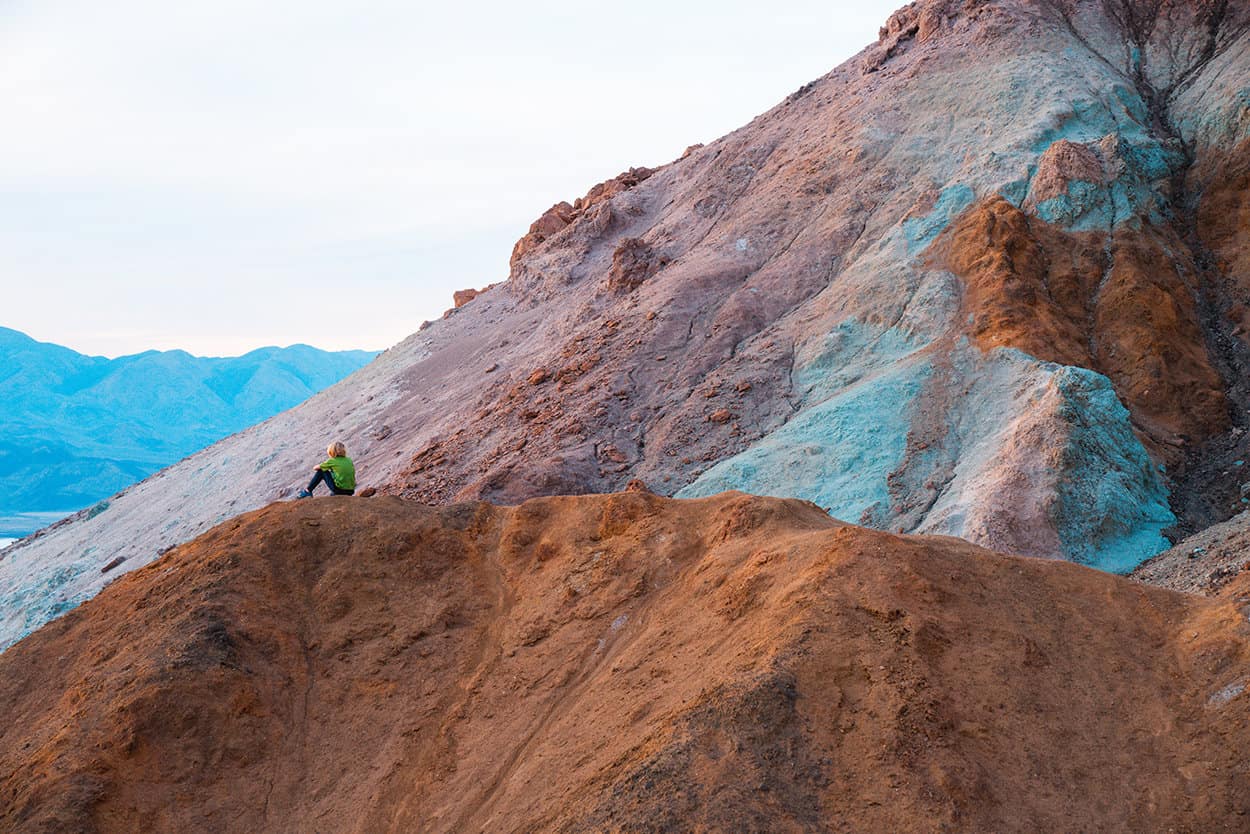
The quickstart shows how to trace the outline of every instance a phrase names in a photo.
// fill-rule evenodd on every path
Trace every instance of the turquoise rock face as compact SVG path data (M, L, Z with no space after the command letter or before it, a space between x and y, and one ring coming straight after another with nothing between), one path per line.
M1182 151L1152 139L1129 141L1124 134L1111 133L1097 143L1085 143L1101 156L1109 177L1104 183L1075 179L1069 182L1065 194L1038 202L1035 213L1047 222L1074 231L1107 231L1126 223L1137 228L1143 220L1160 225L1168 219L1159 194L1168 190L1173 173L1184 169L1185 159Z
M1047 222L1075 231L1109 230L1121 224L1160 223L1166 221L1165 201L1159 195L1169 193L1172 176L1186 169L1188 161L1181 143L1162 139L1151 127L1149 111L1139 92L1124 84L1115 84L1103 95L1055 103L1052 111L1039 114L1041 127L1029 142L1030 155L1042 155L1057 142L1065 141L1092 148L1103 160L1105 177L1096 182L1074 178L1063 195L1038 201L1034 211ZM1014 180L998 190L1016 205L1025 204L1029 188ZM1035 166L1026 172L1029 184L1038 171Z
M0 586L0 610L17 613L16 631L19 638L48 621L70 610L90 598L90 594L70 594L65 590L78 576L88 569L85 561L65 565L29 584L21 584L15 587ZM0 649L5 648L12 640L0 641Z
M1014 349L998 348L985 353L961 338L942 374L936 374L926 342L903 331L847 319L835 326L794 375L804 406L787 424L711 468L679 493L677 497L701 497L729 490L810 500L840 519L885 529L953 535L984 543L1000 540L1014 501L1039 501L1035 520L1015 537L1021 553L1040 546L1032 536L1046 536L1066 558L1105 570L1124 573L1169 546L1162 531L1175 523L1164 483L1131 427L1129 415L1105 376L1089 370L1046 362ZM907 490L940 482L926 510L917 515L915 498Z
M1000 186L998 190L999 194L1019 209L1027 197L1029 186L1029 181L1033 173L1031 170L1029 176L1024 178L1013 180Z
M1135 92L1117 87L1115 91L1121 106L1111 109L1103 99L1080 98L1067 102L1056 102L1049 112L1039 114L1041 127L1033 136L1028 148L1030 157L1039 156L1054 143L1063 140L1079 144L1095 142L1109 134L1132 132L1144 138L1148 135L1137 117L1138 109L1144 116L1145 106Z
M1111 228L1115 221L1114 204L1108 186L1082 181L1070 182L1066 194L1038 203L1035 213L1048 223L1077 231Z
M885 370L925 346L927 342L896 327L885 328L866 324L854 319L848 319L841 322L829 332L815 355L794 371L795 388L802 394L804 403L817 402L840 393L864 378Z
M914 405L932 368L925 359L895 363L886 372L873 376L808 409L742 453L717 464L680 492L676 497L701 497L729 490L739 490L762 495L803 498L824 507L833 517L848 521L882 526L889 518L890 497L887 478L902 463Z
M943 188L932 210L924 218L910 218L904 221L903 230L907 241L909 253L919 252L929 245L950 223L956 217L971 205L975 199L975 193L969 185L957 183Z
M1054 520L1064 549L1071 559L1108 571L1125 573L1170 545L1162 531L1177 522L1168 504L1168 493L1146 451L1132 431L1128 412L1118 399L1107 377L1086 369L1063 366L1054 373L1054 383L1065 399L1060 415L1071 428L1057 468L1064 476L1059 480Z

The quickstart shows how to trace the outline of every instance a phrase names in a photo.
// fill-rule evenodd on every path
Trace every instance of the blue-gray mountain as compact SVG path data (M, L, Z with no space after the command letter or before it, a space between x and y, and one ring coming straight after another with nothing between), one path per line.
M377 353L365 351L326 352L304 345L259 348L240 357L218 358L195 357L184 351L151 351L115 359L87 356L58 345L38 342L15 330L0 327L0 379L6 398L0 417L0 513L74 510L91 504L220 439L296 405L371 361Z

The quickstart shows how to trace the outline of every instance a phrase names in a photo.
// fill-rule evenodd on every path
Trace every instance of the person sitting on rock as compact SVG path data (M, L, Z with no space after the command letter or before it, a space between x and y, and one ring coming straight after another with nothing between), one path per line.
M336 441L327 448L328 459L317 466L314 475L307 488L301 490L297 498L309 498L318 485L323 481L333 495L353 495L356 485L354 464L347 456L345 444L340 441Z

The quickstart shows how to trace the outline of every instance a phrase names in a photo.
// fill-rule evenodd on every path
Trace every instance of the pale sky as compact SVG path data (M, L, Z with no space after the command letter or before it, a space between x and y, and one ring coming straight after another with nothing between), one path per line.
M657 166L740 126L868 45L899 0L781 0L774 2L635 0L627 4L394 0L364 2L203 0L0 0L0 281L5 292L0 324L87 353L113 356L150 349L182 348L201 355L233 355L264 345L303 342L327 349L386 348L450 306L452 290L504 280L512 244L546 208L634 165Z

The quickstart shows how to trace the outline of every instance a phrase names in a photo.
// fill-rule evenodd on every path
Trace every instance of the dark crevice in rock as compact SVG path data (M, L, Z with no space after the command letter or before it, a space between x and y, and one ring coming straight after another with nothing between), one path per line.
M1179 150L1184 162L1171 170L1168 215L1169 224L1191 255L1193 270L1185 268L1190 258L1176 256L1170 265L1191 292L1209 361L1221 378L1227 396L1229 429L1214 436L1187 438L1180 463L1169 474L1172 508L1179 522L1168 534L1174 540L1226 519L1243 509L1239 489L1247 457L1250 453L1250 347L1235 335L1229 313L1228 280L1204 242L1198 214L1203 184L1194 182L1193 171L1200 160L1192 137L1186 138L1173 113L1178 96L1197 81L1214 60L1243 40L1250 28L1250 20L1238 14L1228 0L1201 0L1185 4L1170 0L1103 0L1096 6L1121 33L1124 50L1121 60L1101 53L1082 30L1082 15L1094 4L1080 4L1072 0L1046 0L1043 6L1058 15L1071 35L1096 57L1125 76L1146 106L1146 127L1163 145ZM1114 237L1108 239L1108 256L1113 252Z

